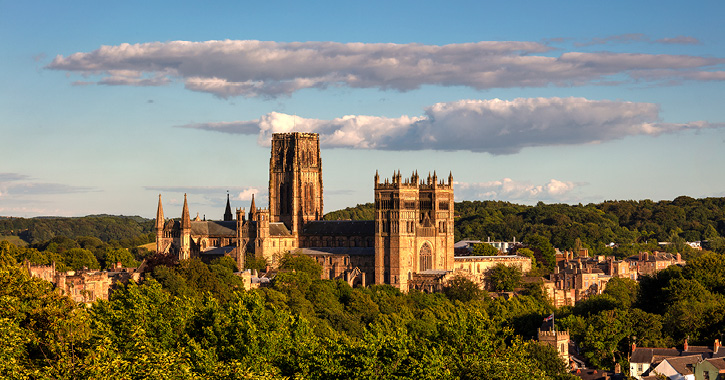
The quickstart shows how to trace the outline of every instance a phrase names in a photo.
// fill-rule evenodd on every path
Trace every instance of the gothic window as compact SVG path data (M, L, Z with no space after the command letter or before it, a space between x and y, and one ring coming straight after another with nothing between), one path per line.
M431 270L433 262L431 246L427 242L423 244L420 250L419 259L420 272Z

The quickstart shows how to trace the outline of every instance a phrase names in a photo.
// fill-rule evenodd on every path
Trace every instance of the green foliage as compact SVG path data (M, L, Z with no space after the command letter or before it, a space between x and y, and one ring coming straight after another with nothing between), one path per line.
M549 270L553 270L556 264L556 259L554 246L550 243L548 239L538 234L535 234L528 237L525 242L538 258L538 261L541 262L543 266Z
M14 235L31 244L39 244L58 236L74 239L78 237L95 237L104 242L121 241L125 247L144 244L153 241L153 233L149 235L154 226L154 221L136 216L131 217L125 216L96 215L76 218L52 217L24 218L0 218L0 235ZM142 239L137 238L144 235Z
M299 254L286 254L279 260L279 270L292 270L305 273L313 279L320 279L322 272L322 268L320 264L318 264L316 260L308 256Z
M565 250L575 249L579 238L582 248L588 248L591 254L615 255L620 258L636 254L642 250L661 250L656 241L672 241L677 243L668 247L681 253L686 260L695 252L683 244L685 240L690 241L707 240L705 248L725 254L725 198L714 198L694 199L687 197L680 197L672 201L607 201L599 204L579 205L551 204L540 203L535 206L526 206L497 201L465 201L456 203L455 240L478 239L489 236L508 241L516 237L518 241L528 241L533 234L545 237L553 246ZM611 242L619 244L613 251L606 245Z
M31 278L22 270L16 266L0 264L0 342L0 378L70 378L81 364L91 331L88 327L88 315L84 309L71 300L54 291L51 284L37 278Z
M472 254L475 256L495 256L499 254L499 251L493 245L486 243L478 243L474 244Z
M683 276L696 280L705 287L710 290L723 294L725 294L725 255L713 253L708 253L697 258L690 260L683 269Z
M512 291L520 285L522 276L521 269L517 266L508 266L499 263L488 270L486 274L486 279L489 290L499 292L503 291L508 292Z
M234 290L243 288L243 283L241 279L233 274L233 270L227 265L223 265L218 262L207 265L197 258L182 260L177 266L173 267L165 265L158 265L153 268L153 277L174 295L181 297L197 297L208 292L223 301L230 299Z
M89 269L100 269L100 265L97 260L93 253L87 250L80 248L71 248L65 252L62 261L64 265L72 270L77 271L83 270L84 268Z
M233 272L237 272L240 270L238 270L236 261L232 258L228 256L222 256L222 257L212 260L211 264L214 265L219 265L225 267L229 269Z
M138 263L128 249L122 248L115 249L110 249L105 252L104 263L105 263L104 268L111 268L115 267L117 263L121 263L122 267L136 267L140 264Z
M516 255L524 257L527 257L531 259L531 266L532 270L538 268L538 265L534 252L528 248L518 248L516 251Z
M257 272L265 272L268 264L265 259L261 257L257 257L252 253L247 253L245 257L245 269L251 269L259 271Z
M628 309L636 302L639 288L639 286L637 282L628 278L624 278L614 277L609 280L603 293L605 295L610 295L620 304L616 306L623 309Z
M349 207L344 209L331 212L324 215L324 220L374 220L375 215L374 204L372 203L367 203L363 204L359 204L354 207Z
M456 300L464 302L481 299L485 294L476 283L462 276L456 276L448 282L448 284L444 287L443 292L450 300L454 301Z

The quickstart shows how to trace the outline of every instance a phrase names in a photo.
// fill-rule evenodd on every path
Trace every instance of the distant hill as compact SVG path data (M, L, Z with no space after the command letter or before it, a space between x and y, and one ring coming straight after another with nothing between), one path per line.
M83 217L46 217L26 218L6 217L0 218L0 235L16 236L29 244L35 244L47 241L57 236L63 236L73 239L80 236L94 236L105 242L115 240L132 239L140 235L150 233L154 226L154 220L136 216L118 216L101 214L103 215L91 215Z
M640 244L649 242L670 241L683 243L687 241L707 241L713 244L712 250L725 250L720 244L725 233L725 198L708 198L698 199L682 196L671 201L665 200L656 202L649 200L606 201L601 203L584 205L550 204L539 203L534 206L522 205L500 201L464 201L455 203L455 240L470 239L518 240L522 241L534 235L546 237L556 248L569 249L575 247L577 237L594 252L609 253L605 247L608 243L629 244ZM325 220L374 220L374 204L366 203L325 214Z

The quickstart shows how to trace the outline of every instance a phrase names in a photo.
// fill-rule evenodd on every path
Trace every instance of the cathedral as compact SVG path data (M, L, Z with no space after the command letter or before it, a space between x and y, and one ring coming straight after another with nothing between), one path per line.
M160 195L156 220L156 252L173 254L181 260L196 257L206 258L223 255L235 258L239 268L244 268L244 260L247 253L263 259L274 268L281 256L287 253L308 255L323 266L323 279L342 278L354 285L389 284L404 291L414 288L430 291L454 270L453 228L454 216L453 175L440 182L435 173L422 180L415 171L410 178L403 178L398 170L390 179L381 180L377 172L374 178L375 221L323 221L323 186L319 139L317 133L275 133L272 139L269 172L269 208L257 208L253 197L249 210L237 209L233 214L228 195L223 221L204 221L198 217L191 219L185 194L181 220L165 219Z

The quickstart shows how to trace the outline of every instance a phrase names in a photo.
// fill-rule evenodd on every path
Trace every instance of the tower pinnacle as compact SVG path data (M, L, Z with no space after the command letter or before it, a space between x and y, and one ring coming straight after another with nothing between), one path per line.
M230 203L229 193L227 191L227 198L226 207L223 220L226 221L232 221L233 219Z

